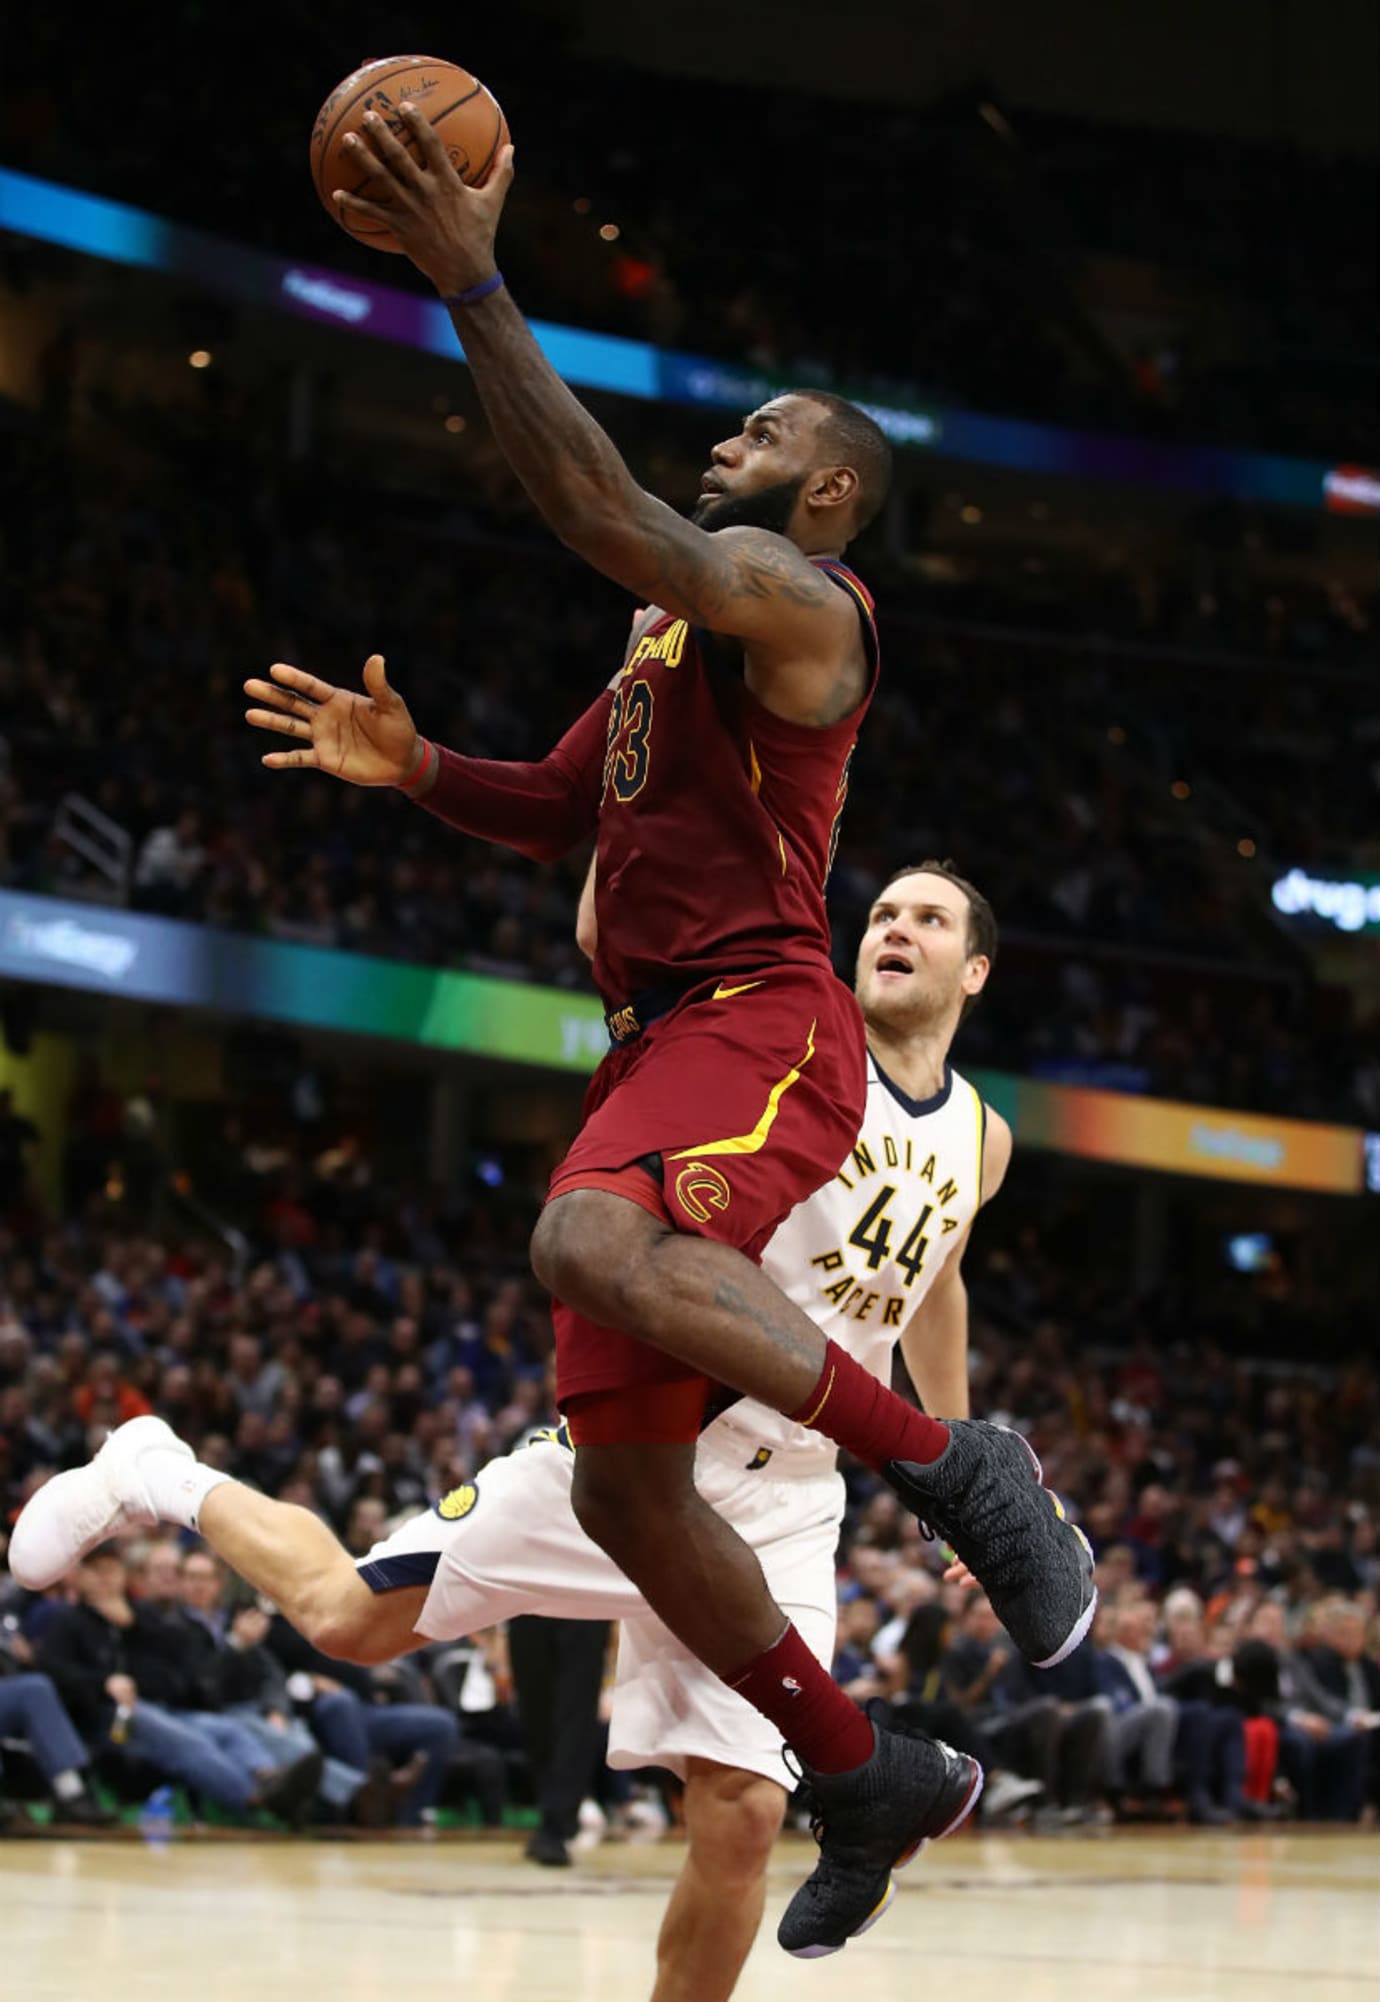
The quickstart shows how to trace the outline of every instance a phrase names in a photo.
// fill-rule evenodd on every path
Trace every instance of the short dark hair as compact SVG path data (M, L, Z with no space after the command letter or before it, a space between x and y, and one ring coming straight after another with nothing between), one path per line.
M892 476L892 449L881 427L859 406L832 392L804 387L786 392L822 407L828 413L819 433L821 443L854 471L858 480L855 533L860 533L874 519L886 500Z
M997 922L990 903L974 884L959 873L951 859L928 858L915 863L907 863L892 870L872 902L880 901L892 885L901 878L916 873L934 874L951 883L963 893L969 903L966 943L968 956L984 956L989 961L989 969L995 965L999 941ZM980 994L966 995L960 1015L960 1022L966 1019L981 998Z

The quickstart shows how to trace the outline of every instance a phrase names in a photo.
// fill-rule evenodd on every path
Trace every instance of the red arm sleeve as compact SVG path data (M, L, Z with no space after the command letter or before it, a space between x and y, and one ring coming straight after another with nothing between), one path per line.
M450 826L489 842L509 847L536 861L559 859L594 831L598 821L611 695L606 689L542 761L534 763L471 758L439 746L439 770L433 788L419 803Z

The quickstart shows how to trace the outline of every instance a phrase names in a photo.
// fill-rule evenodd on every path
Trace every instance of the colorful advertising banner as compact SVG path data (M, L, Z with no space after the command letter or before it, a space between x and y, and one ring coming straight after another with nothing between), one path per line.
M449 315L435 298L275 255L122 204L15 171L0 168L0 228L114 262L186 276L214 295L303 317L463 362ZM891 397L882 403L840 381L828 385L858 400L897 445L937 450L956 460L1161 489L1228 494L1244 500L1356 514L1380 515L1380 474L1371 468L1091 433ZM554 368L573 385L640 398L743 412L784 388L795 378L656 347L648 342L535 321L532 330Z
M975 1071L969 1074L984 1096L1011 1124L1019 1145L1059 1151L1087 1159L1190 1176L1341 1194L1360 1193L1364 1186L1364 1137L1360 1129L1232 1111L1092 1089L1050 1085L997 1072Z
M1283 916L1326 925L1349 934L1380 931L1380 879L1369 876L1357 878L1312 875L1296 866L1274 882L1271 891L1272 904Z
M239 1016L391 1038L548 1068L588 1073L608 1046L600 1003L593 997L348 953L220 932L204 926L103 907L0 892L0 975L175 1006L209 1008Z
M600 1002L592 996L212 930L208 927L98 906L0 892L0 976L313 1028L376 1036L567 1072L590 1073L608 1046ZM1356 1195L1366 1186L1366 1138L1359 1129L1242 1113L974 1070L973 1082L1012 1126L1019 1144L1136 1168L1286 1188Z

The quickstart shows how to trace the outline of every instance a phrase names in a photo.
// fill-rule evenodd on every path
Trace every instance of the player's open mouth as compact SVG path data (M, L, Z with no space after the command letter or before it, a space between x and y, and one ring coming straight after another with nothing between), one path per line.
M878 975L892 975L907 976L915 970L905 959L898 955L885 955L878 961L877 968Z
M725 490L722 485L708 477L704 477L700 485L700 492L702 497L719 496L723 494Z

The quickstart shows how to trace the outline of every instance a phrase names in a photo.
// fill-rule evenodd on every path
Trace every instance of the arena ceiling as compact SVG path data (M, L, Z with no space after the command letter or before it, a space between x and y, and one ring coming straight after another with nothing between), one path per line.
M1027 0L848 0L713 0L649 7L644 0L540 0L540 8L581 53L666 73L752 81L847 97L926 104L946 91L984 83L1005 104L1153 127L1176 126L1245 138L1286 140L1316 149L1371 153L1380 148L1380 10L1373 0L1114 0L1061 0L1056 7L1032 7ZM827 133L801 132L803 174L827 168ZM718 168L731 172L732 133L705 136Z

